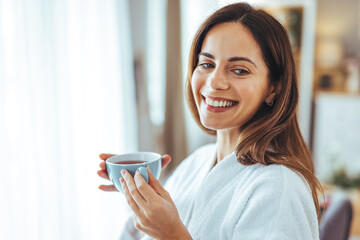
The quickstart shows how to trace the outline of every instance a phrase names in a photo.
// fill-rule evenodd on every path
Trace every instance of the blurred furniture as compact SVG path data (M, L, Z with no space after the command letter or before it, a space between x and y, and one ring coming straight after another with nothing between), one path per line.
M329 201L320 225L320 240L346 240L349 238L350 230L351 225L353 216L353 210L352 205L350 201L347 197L343 196L333 196Z

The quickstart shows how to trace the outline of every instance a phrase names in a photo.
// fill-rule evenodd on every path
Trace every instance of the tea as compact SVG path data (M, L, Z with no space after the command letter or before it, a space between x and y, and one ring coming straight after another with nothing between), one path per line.
M115 164L135 164L144 163L147 161L135 160L126 160L122 161L117 161L113 163Z

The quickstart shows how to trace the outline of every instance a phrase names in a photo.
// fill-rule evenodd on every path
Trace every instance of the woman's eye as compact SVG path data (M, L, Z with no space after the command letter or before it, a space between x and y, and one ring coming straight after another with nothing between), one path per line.
M237 69L233 70L234 73L238 75L245 75L249 74L249 72L243 69Z
M205 69L213 68L214 66L212 64L208 63L202 63L198 65Z

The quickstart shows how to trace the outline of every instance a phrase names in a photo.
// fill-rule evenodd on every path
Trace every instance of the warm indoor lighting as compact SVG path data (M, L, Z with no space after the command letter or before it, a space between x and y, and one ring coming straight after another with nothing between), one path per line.
M316 47L316 61L319 66L324 67L331 67L331 68L335 67L339 65L343 57L343 46L340 41L336 39L331 39L325 38L320 40L319 40Z

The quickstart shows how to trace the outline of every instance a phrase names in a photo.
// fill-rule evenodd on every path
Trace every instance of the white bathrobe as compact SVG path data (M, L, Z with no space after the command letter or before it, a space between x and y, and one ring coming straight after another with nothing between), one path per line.
M313 201L311 191L305 179L293 171L281 165L272 165L266 166L258 164L247 166L238 163L234 152L226 157L219 163L213 167L216 155L216 144L211 144L200 148L184 160L169 178L165 185L175 203L181 219L193 238L197 240L223 240L227 239L252 240L312 240L319 239L319 232L316 211ZM120 240L139 239L131 218L125 226ZM152 238L145 236L143 240Z

